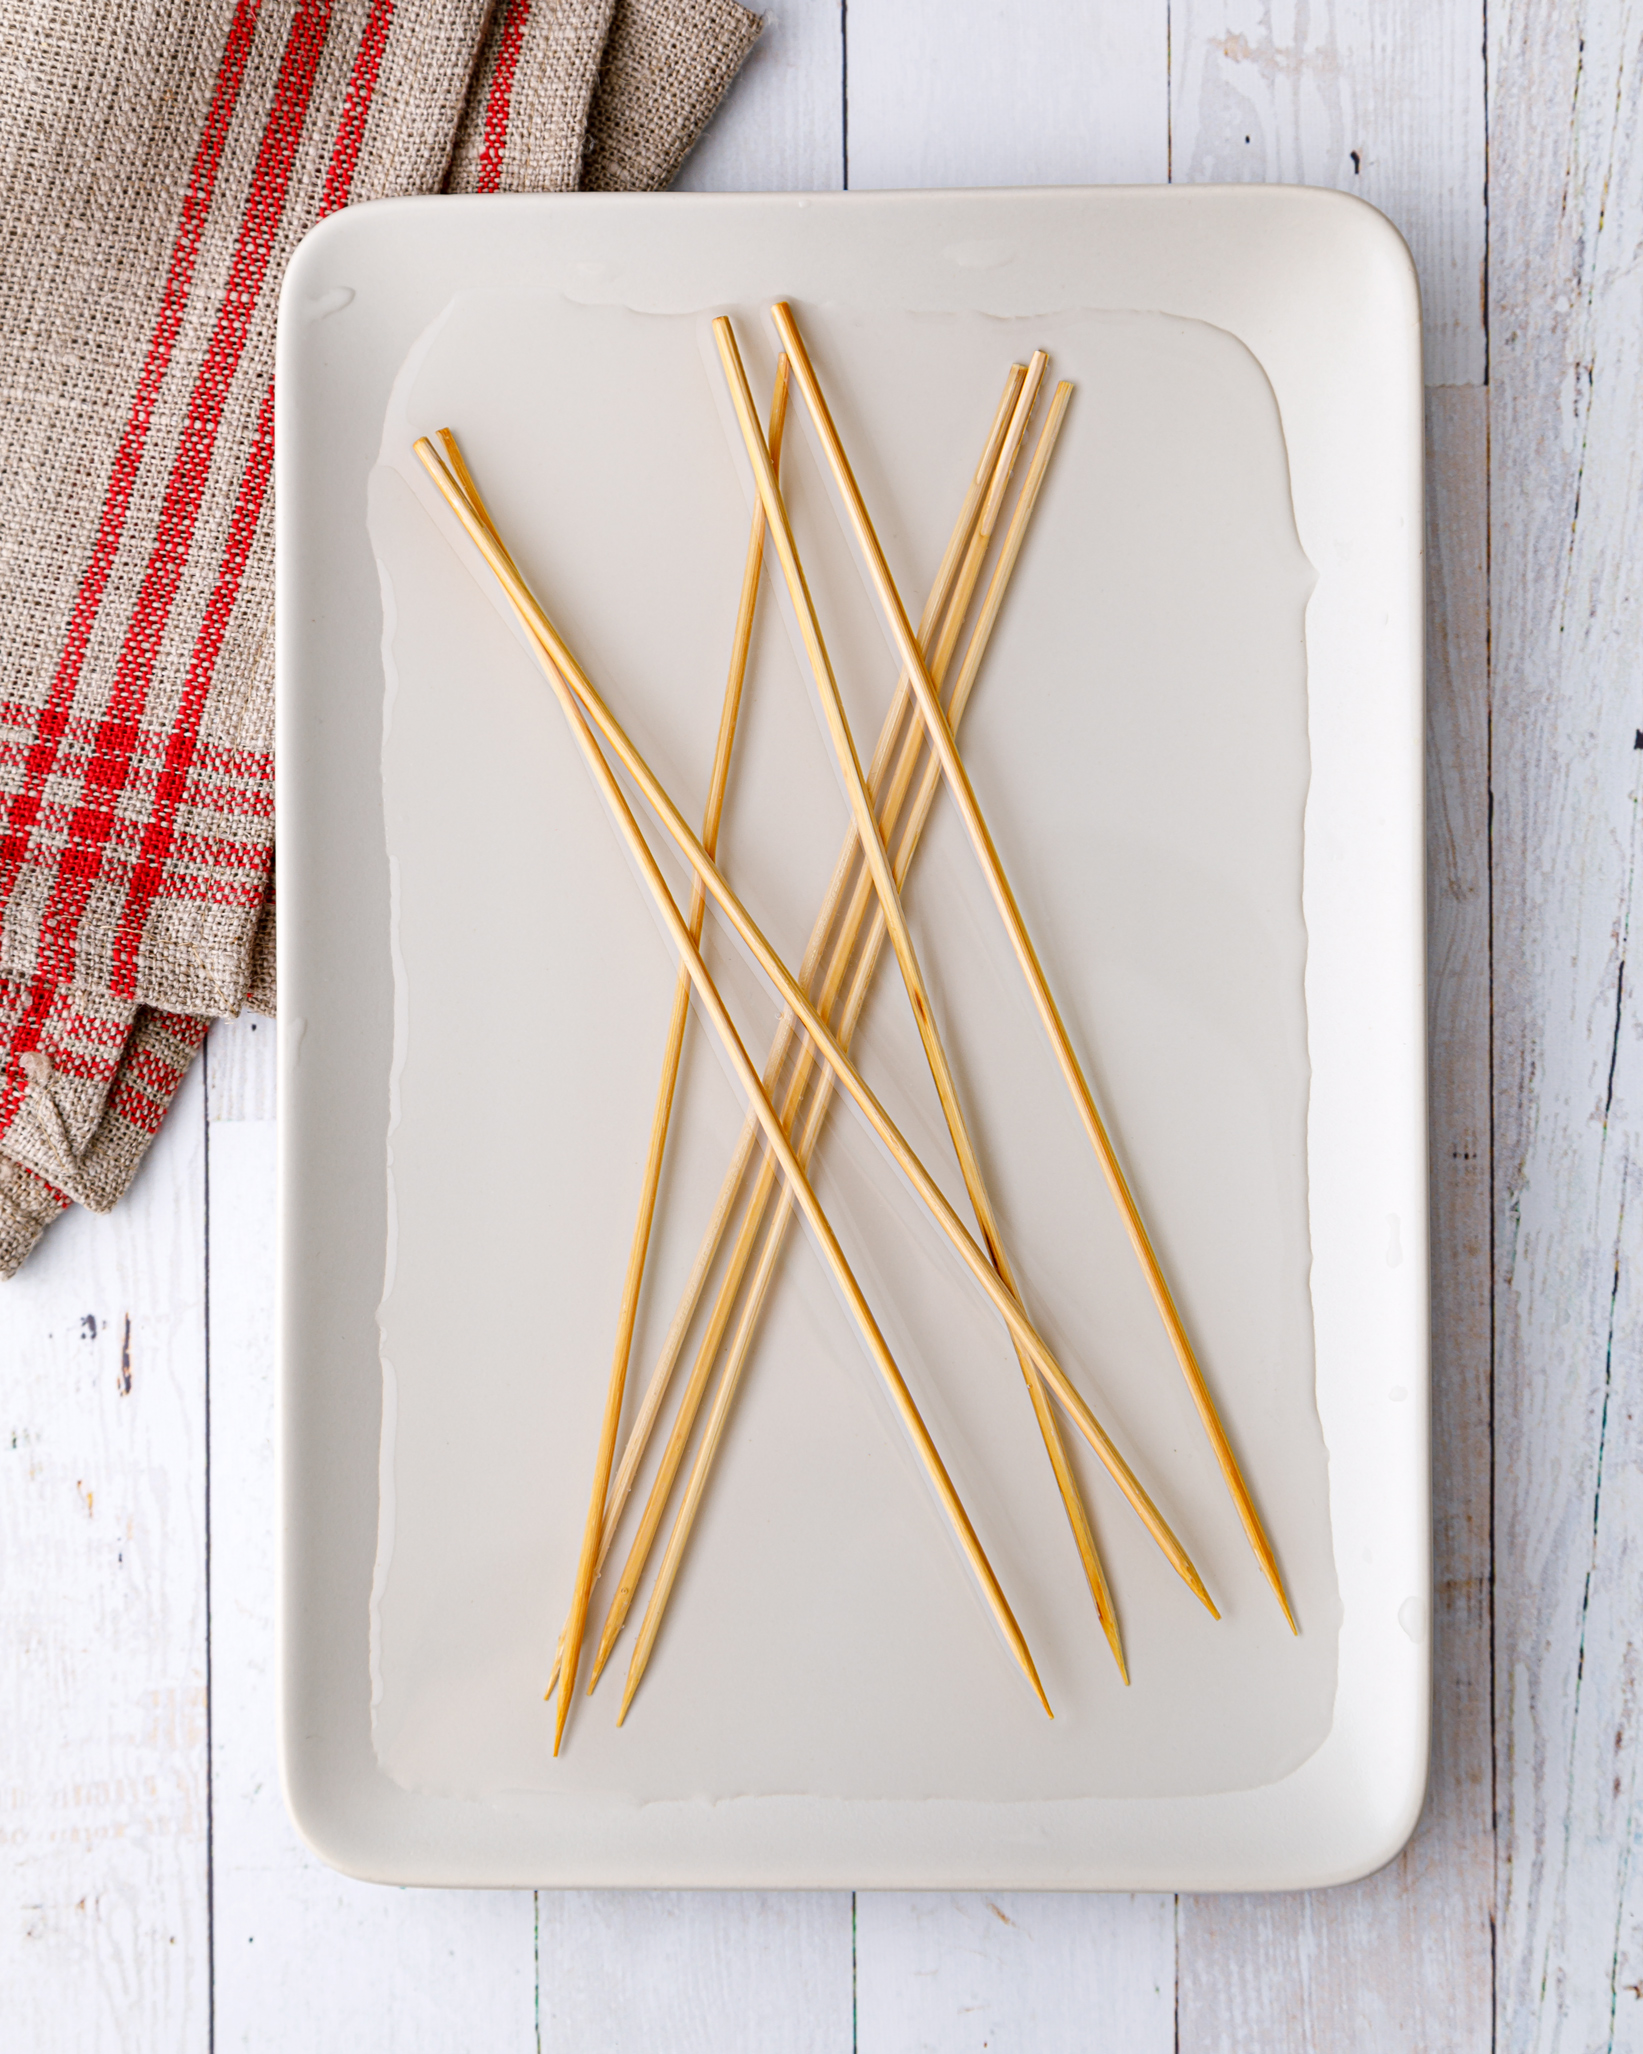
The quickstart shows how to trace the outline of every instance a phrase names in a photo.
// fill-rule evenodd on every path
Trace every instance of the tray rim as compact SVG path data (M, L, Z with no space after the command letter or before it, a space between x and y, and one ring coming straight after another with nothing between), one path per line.
M347 1547L342 1447L317 1445L326 1346L314 1347L315 1295L338 1289L329 1260L314 1274L317 1175L303 1135L352 1117L344 1072L304 1032L325 915L305 866L316 797L310 729L339 724L315 681L317 637L349 576L319 565L301 523L317 492L333 511L374 460L380 406L363 432L312 443L311 391L339 404L397 368L431 284L395 287L345 325L314 314L348 288L331 282L418 251L431 273L582 242L599 221L712 216L757 210L780 222L877 219L876 234L940 211L952 222L1118 229L1214 269L1230 229L1270 263L1288 239L1306 250L1349 245L1384 303L1345 308L1381 324L1383 401L1401 430L1384 496L1400 533L1381 537L1388 629L1379 648L1385 754L1398 785L1379 794L1379 823L1353 829L1395 860L1383 892L1367 906L1398 1044L1376 1057L1400 1087L1386 1142L1402 1176L1405 1265L1395 1319L1377 1300L1362 1308L1397 1351L1412 1400L1392 1429L1345 1393L1331 1423L1320 1333L1319 1401L1331 1454L1331 1500L1345 1615L1353 1613L1336 1493L1349 1445L1394 1458L1380 1510L1430 1615L1422 795L1420 328L1414 273L1398 233L1362 201L1303 188L1230 186L817 195L599 195L385 201L334 216L305 238L288 271L281 302L276 441L278 800L287 960L281 1021L278 1367L280 1434L280 1759L287 1806L302 1837L330 1865L381 1882L512 1886L835 1887L1296 1889L1350 1880L1390 1861L1411 1833L1425 1792L1431 1637L1372 1635L1384 1675L1349 1680L1344 1615L1341 1684L1349 1719L1299 1771L1264 1790L1185 1799L1100 1799L992 1806L837 1800L827 1827L809 1819L801 1856L781 1846L807 1800L747 1799L722 1807L726 1828L685 1858L660 1842L555 1860L538 1805L510 1822L501 1806L422 1797L389 1783L370 1749L363 1629L355 1631L354 1676L336 1603L336 1563ZM363 1381L332 1419L376 1460L381 1385L373 1346ZM1291 402L1267 355L1229 319L1273 378L1295 467L1309 437L1351 430ZM952 1852L967 1830L942 1814L1000 1812L979 1855ZM369 865L374 816L342 833L343 848ZM1302 293L1286 312L1298 325L1332 318ZM379 621L373 568L368 640L375 651ZM1309 695L1319 626L1308 609ZM381 701L374 673L363 690L374 720ZM1308 892L1316 859L1309 807ZM1181 289L1166 310L1193 314Z

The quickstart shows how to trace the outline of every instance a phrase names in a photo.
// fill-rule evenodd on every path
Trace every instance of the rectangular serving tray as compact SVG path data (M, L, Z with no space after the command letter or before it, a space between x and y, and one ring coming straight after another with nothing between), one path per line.
M280 1307L282 1768L293 1820L324 1860L367 1879L429 1885L1294 1889L1350 1880L1388 1861L1411 1832L1424 1794L1430 1678L1430 1613L1422 799L1421 323L1413 267L1395 230L1362 203L1305 189L1238 187L818 196L595 196L391 201L334 215L303 242L284 283L279 334L277 460L281 1081ZM1336 1634L1333 1705L1307 1758L1257 1788L1170 1788L1168 1767L1148 1762L1139 1795L1031 1786L980 1771L966 1787L825 1769L809 1787L766 1777L744 1793L670 1776L663 1677L631 1754L559 1794L548 1771L527 1788L386 1771L373 1735L372 1604L379 1549L388 1134L395 1051L394 919L384 821L383 589L366 520L402 367L460 295L538 295L546 307L541 378L554 378L553 335L585 305L733 310L750 329L777 292L826 316L865 279L915 321L1081 309L1203 323L1241 344L1269 383L1287 455L1295 532L1317 579L1305 607L1307 785L1304 848L1307 1223L1311 1321L1335 1597L1302 1624ZM518 1019L488 1022L478 1009L470 1091L553 1055ZM437 1280L443 1320L522 1286L458 1236L461 1258ZM1242 1562L1214 1542L1205 1573L1234 1597L1223 1632L1265 1632ZM542 885L523 875L500 886L528 930ZM996 1719L1001 1753L1031 1710L1006 1692ZM452 1027L473 993L418 992ZM953 394L955 436L973 440L974 393ZM587 1464L578 1424L560 1483ZM1257 1480L1282 1523L1285 1479ZM541 1565L556 1607L570 1566ZM487 618L475 583L451 603ZM482 1347L461 1374L498 1375ZM547 1376L561 1367L551 1345L534 1341ZM996 1688L983 1647L977 1690ZM814 1263L796 1236L788 1264Z

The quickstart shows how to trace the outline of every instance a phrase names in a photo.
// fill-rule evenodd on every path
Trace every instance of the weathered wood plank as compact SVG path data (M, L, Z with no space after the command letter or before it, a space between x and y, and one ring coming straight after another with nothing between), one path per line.
M1350 191L1386 212L1411 244L1425 299L1426 377L1433 384L1481 383L1485 375L1484 292L1486 147L1483 60L1483 0L1430 0L1401 6L1370 0L1179 0L1171 12L1172 178L1180 182L1233 181L1300 183Z
M672 2054L846 2054L852 2049L851 1898L845 1893L601 1892L539 1892L540 2044L543 2054L630 2054L665 2048Z
M844 182L844 11L838 0L788 0L765 14L765 29L721 108L676 180L676 189L708 191L837 191Z
M627 2054L664 2046L681 2054L750 2054L777 2047L799 2054L845 2054L853 2031L849 1896L766 1893L539 1893L539 2047ZM835 0L793 0L766 15L765 34L677 184L680 189L707 191L837 191L844 183L844 12Z
M454 2048L526 2054L535 2041L534 1908L531 1893L393 1891L351 1881L325 1868L298 1842L280 1798L275 1745L273 1356L274 1038L271 1023L246 1017L214 1027L208 1046L210 1215L212 1751L217 2048L325 2054L389 2045L408 2054L444 2054Z
M1489 1710L1489 1154L1487 412L1482 392L1443 391L1429 405L1429 1024L1431 1036L1436 1707L1431 1792L1417 1835L1397 1863L1362 1886L1302 1899L1184 1900L1181 1909L1181 2047L1476 2049L1490 2045L1492 1867ZM1424 286L1428 376L1439 383L1476 386L1487 364L1482 301L1486 219L1481 5L1461 4L1403 10L1346 3L1261 10L1240 0L1193 0L1173 17L1174 177L1294 180L1352 191L1387 211L1411 243Z
M1003 10L983 0L854 0L847 14L849 185L858 189L1163 181L1168 175L1168 28L1164 0L1073 9ZM857 2043L863 2054L918 2048L1143 2049L1172 2047L1174 2031L1174 1918L1171 1898L997 1897L873 1893L857 1899Z
M1096 2054L1173 2054L1175 2039L1175 1903L1168 1895L1134 1896L1019 1894L946 1896L866 1893L857 1898L858 2054Z
M22 1272L0 1292L0 1735L0 1828L6 1901L0 1931L0 2041L22 2054L160 2047L200 2054L208 2047L210 1992L207 1869L205 1510L204 1176L202 1097L198 1067L184 1084L133 1188L110 1218L72 1211L53 1226Z
M225 1121L272 1123L277 1116L276 1024L272 1019L245 1011L236 1019L219 1021L210 1032L207 1068L207 1118L212 1124Z
M1258 2047L1276 2054L1480 2054L1491 2046L1494 1882L1490 1681L1490 1184L1487 533L1488 393L1476 387L1435 390L1428 397L1428 914L1435 1588L1433 1757L1427 1804L1415 1836L1397 1861L1363 1884L1307 1896L1181 1900L1180 2021L1182 2054Z
M1640 855L1643 504L1639 426L1643 419L1643 154L1638 107L1643 18L1618 0L1556 10L1508 0L1490 11L1491 163L1492 572L1494 596L1493 879L1496 1053L1497 1719L1501 1857L1500 2045L1517 2049L1585 2049L1643 2045L1638 1916L1638 1623L1643 1524L1643 1450L1637 1398L1643 1353L1636 1261L1643 1204L1643 1019L1630 947Z
M1006 9L986 0L851 0L846 17L848 76L848 185L860 189L1163 182L1168 176L1168 0L1108 0L1094 6Z

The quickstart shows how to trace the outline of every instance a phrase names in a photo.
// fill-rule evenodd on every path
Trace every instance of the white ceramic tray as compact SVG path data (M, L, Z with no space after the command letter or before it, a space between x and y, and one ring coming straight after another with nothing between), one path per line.
M448 1884L1297 1889L1364 1874L1403 1844L1425 1787L1429 1609L1421 816L1419 315L1407 251L1371 209L1305 190L1203 188L1036 193L398 201L334 216L303 244L284 287L278 383L282 1129L282 1761L294 1819L328 1861L379 1880ZM623 1730L611 1725L628 1644L554 1760L542 1686L571 1573L673 966L544 685L408 454L414 435L454 426L534 583L687 813L701 809L746 526L747 483L705 338L710 312L733 312L760 392L774 364L765 308L793 300L915 614L1009 362L1042 341L1078 393L961 743L1011 876L1141 1196L1282 1561L1304 1630L1291 1640L1246 1550L955 821L938 805L908 902L1030 1308L1193 1552L1225 1616L1199 1611L1091 1462L1079 1461L1121 1614L1134 1682L1126 1692L1104 1652L1005 1337L849 1115L834 1115L818 1185L1031 1641L1058 1717L1045 1722L1010 1667L810 1245L794 1234L657 1654ZM767 577L721 852L755 914L795 963L846 818L777 582ZM863 755L877 732L895 669L796 405L785 477ZM633 1371L646 1376L742 1110L695 1021ZM870 1078L957 1203L961 1187L891 964L857 1043ZM720 940L711 956L758 1050L775 1017L754 973Z

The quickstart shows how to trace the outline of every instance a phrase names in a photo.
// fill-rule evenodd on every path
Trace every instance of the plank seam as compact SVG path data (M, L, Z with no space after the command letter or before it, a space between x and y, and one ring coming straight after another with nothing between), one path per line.
M839 17L840 25L841 73L841 166L842 190L849 191L849 128L848 97L848 0L840 0Z
M1497 1376L1499 1353L1497 1115L1494 796L1493 545L1493 422L1489 391L1492 363L1492 303L1490 289L1492 253L1491 170L1493 91L1490 57L1488 0L1481 0L1483 123L1483 228L1482 301L1484 416L1483 497L1483 540L1485 836L1487 1047L1486 1051L1488 1240L1488 1362L1487 1366L1488 1508L1487 1660L1489 1700L1490 1831L1494 1877L1494 1899L1489 1920L1490 2054L1499 2054L1501 2022L1499 1937L1503 1898L1499 1810L1499 1714L1497 1584L1498 1513Z
M851 1944L852 2054L859 2054L859 2018L857 1994L857 1892L851 1891Z

